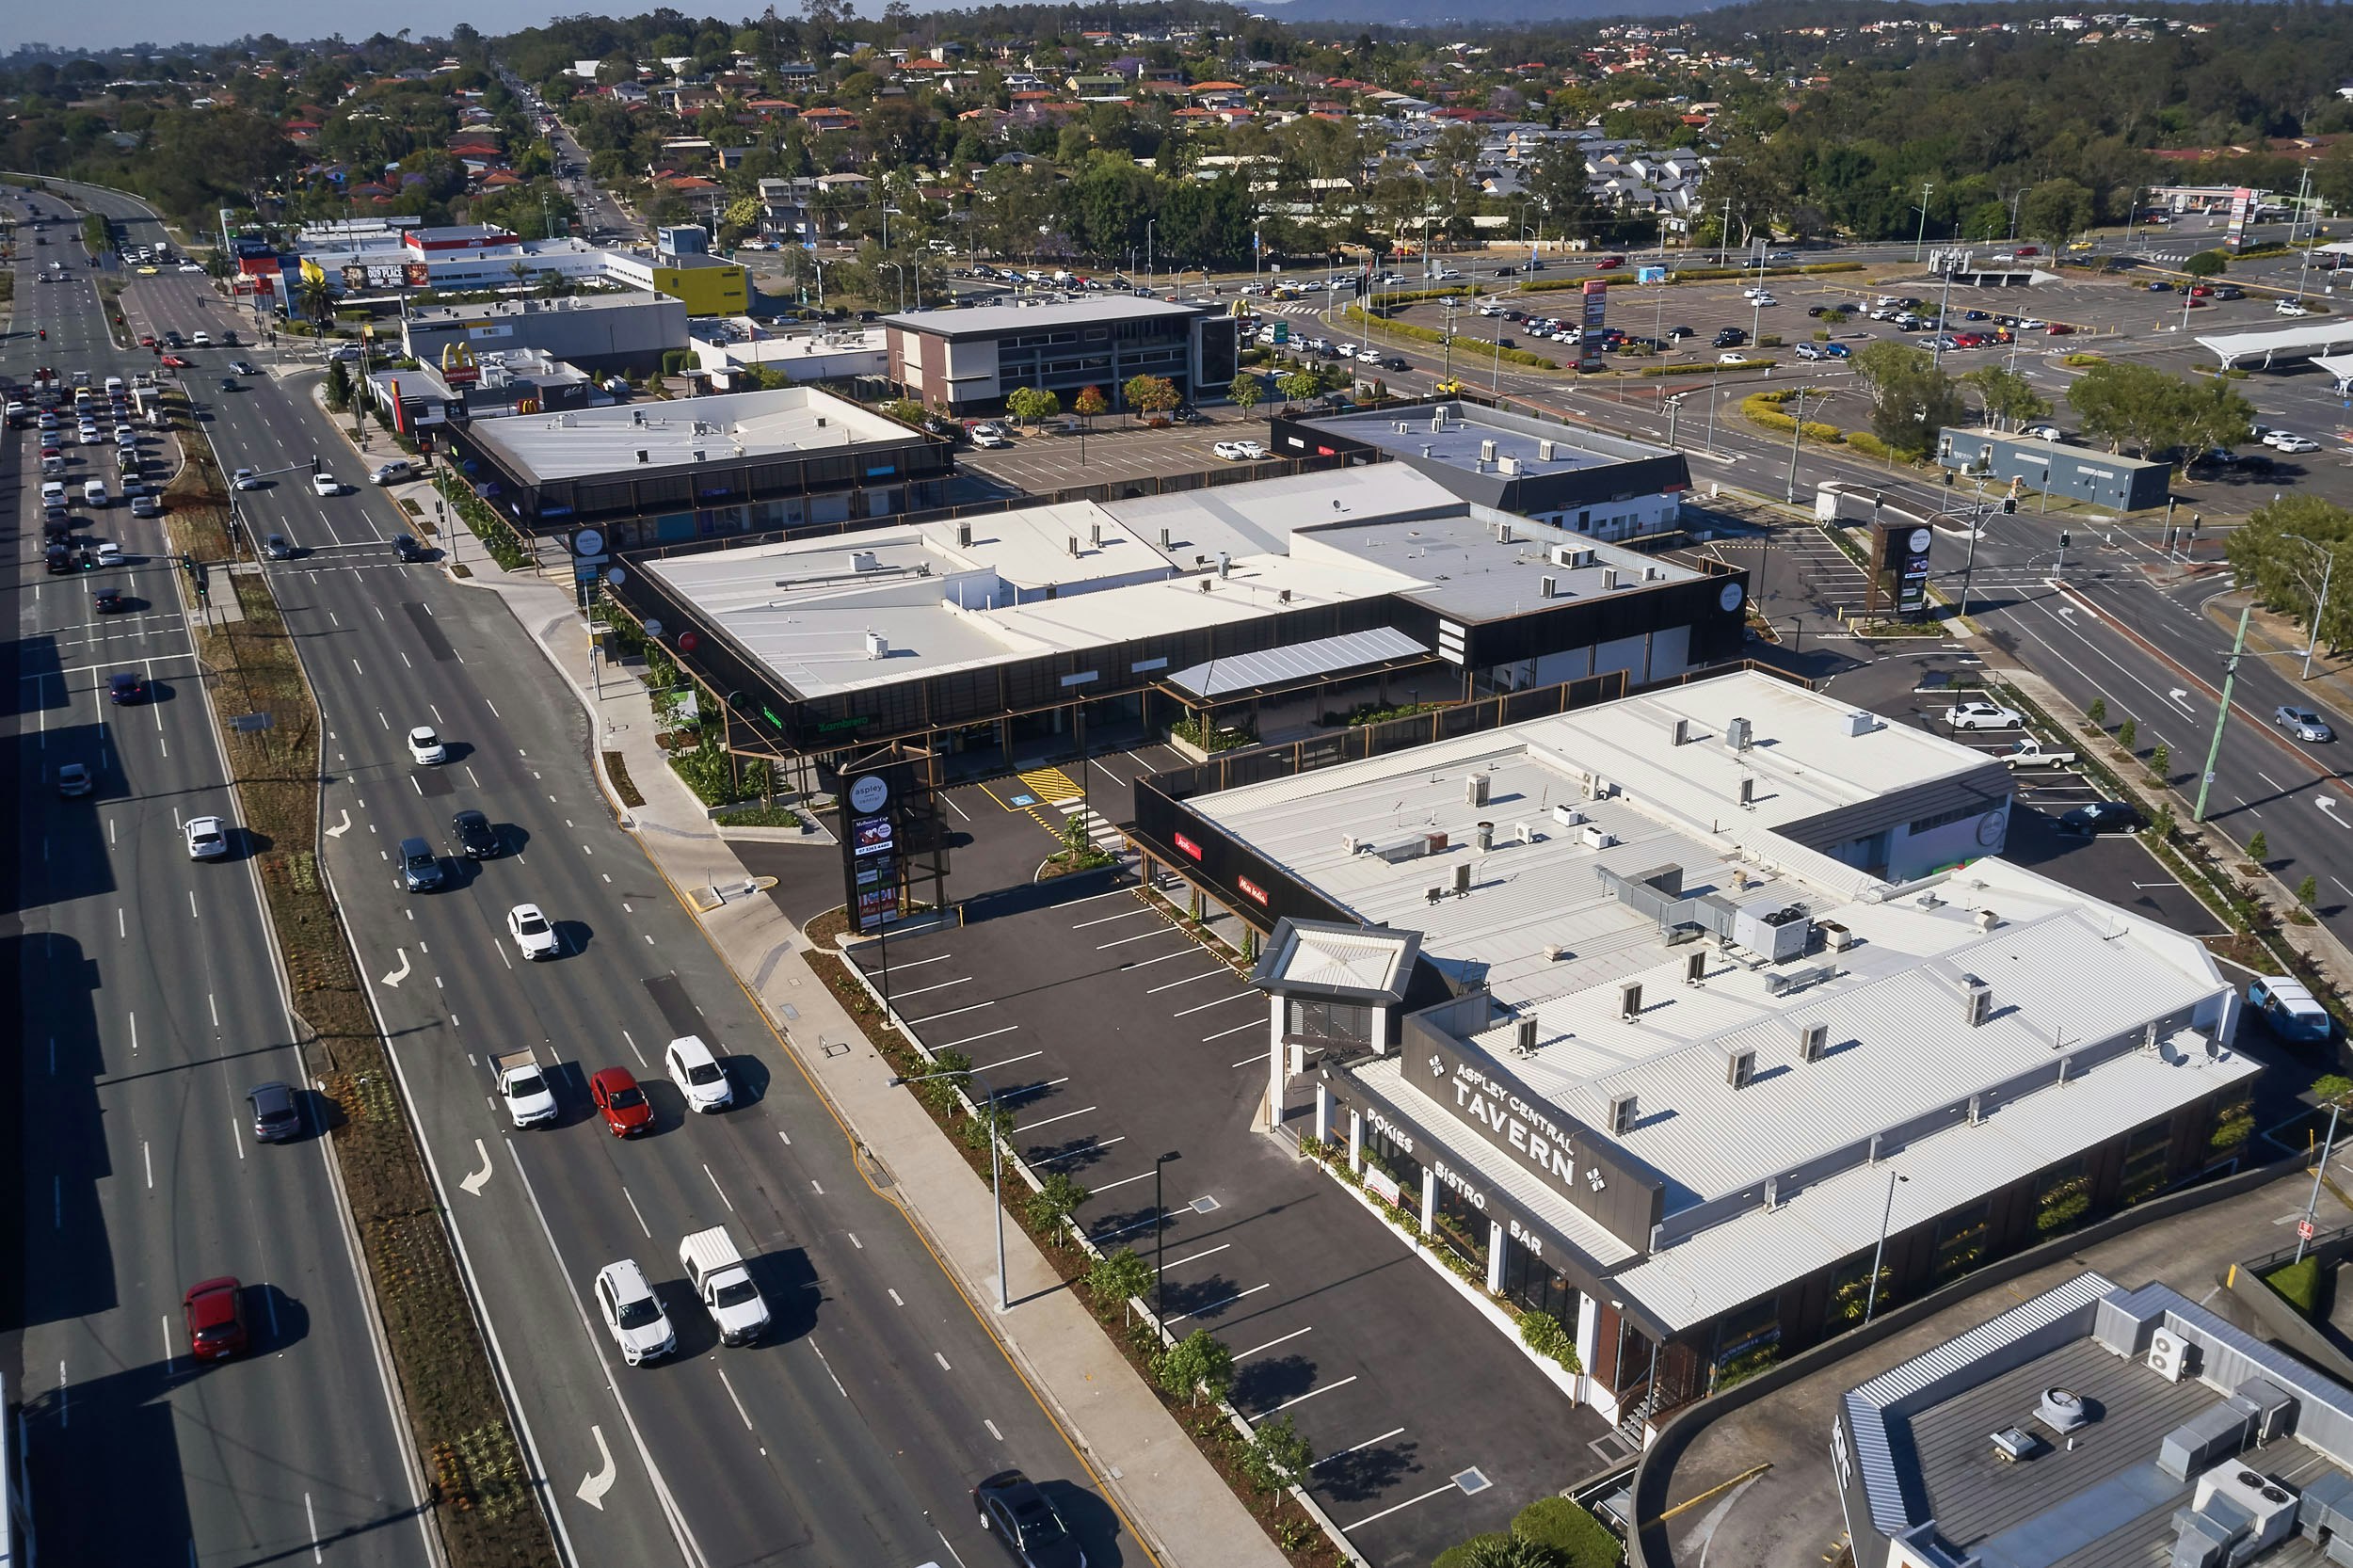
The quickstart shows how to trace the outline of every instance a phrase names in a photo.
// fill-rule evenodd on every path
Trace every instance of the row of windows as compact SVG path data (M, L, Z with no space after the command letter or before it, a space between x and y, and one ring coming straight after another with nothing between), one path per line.
M1983 803L1961 806L1908 824L1907 833L1916 837L1938 828L1980 815L1985 808Z

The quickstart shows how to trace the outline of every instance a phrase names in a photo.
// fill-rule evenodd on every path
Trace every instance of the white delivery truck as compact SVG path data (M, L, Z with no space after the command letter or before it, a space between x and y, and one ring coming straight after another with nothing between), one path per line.
M724 1344L733 1346L754 1343L763 1336L771 1320L768 1309L728 1230L723 1225L684 1236L680 1246L679 1258L699 1300L712 1317Z
M493 1056L493 1066L500 1091L516 1128L525 1128L555 1119L557 1109L553 1094L533 1050L527 1048Z

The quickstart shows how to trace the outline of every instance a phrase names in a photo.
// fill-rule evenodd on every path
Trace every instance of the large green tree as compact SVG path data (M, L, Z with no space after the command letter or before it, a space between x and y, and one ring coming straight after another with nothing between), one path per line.
M2294 494L2256 509L2244 525L2229 533L2224 551L2240 584L2251 590L2261 605L2306 629L2313 625L2314 604L2325 579L2329 593L2319 618L2319 641L2333 649L2353 643L2353 512L2317 497Z
M1976 394L1988 421L2000 427L2012 428L2030 421L2045 418L2053 408L2023 375L1997 365L1985 365L1963 375L1959 381Z
M1851 362L1871 396L1872 428L1877 437L1902 455L1920 458L1933 450L1939 430L1964 423L1967 406L1953 381L1938 367L1929 352L1903 343L1884 339L1853 355Z

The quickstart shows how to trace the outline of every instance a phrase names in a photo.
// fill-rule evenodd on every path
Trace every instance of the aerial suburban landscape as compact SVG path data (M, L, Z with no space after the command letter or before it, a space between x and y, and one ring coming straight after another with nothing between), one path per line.
M425 0L393 31L298 38L132 5L0 20L0 462L14 616L0 792L8 1093L0 1131L0 1566L336 1563L454 1568L2227 1568L2353 1563L2353 13L2295 4L2146 8L1792 0L1625 14L1593 0L1122 5L562 17Z

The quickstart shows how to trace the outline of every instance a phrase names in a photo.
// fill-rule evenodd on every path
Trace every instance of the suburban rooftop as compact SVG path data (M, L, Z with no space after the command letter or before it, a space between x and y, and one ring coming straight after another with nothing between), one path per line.
M593 477L739 457L796 455L920 443L926 438L902 424L819 390L797 387L697 398L682 403L636 404L512 418L475 424L472 439L501 454L514 468L538 481Z

